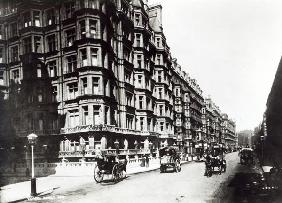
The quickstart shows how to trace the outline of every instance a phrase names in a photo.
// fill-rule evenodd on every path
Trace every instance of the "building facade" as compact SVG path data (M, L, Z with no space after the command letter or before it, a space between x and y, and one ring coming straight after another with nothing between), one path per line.
M222 123L222 139L226 146L231 149L235 149L238 145L238 136L236 132L236 125L234 121L230 119L229 119L227 114L223 114L222 117L223 122Z
M203 113L205 105L201 90L196 80L189 77L188 73L182 71L176 59L172 59L171 54L162 26L162 9L161 5L149 6L146 1L136 0L90 0L50 1L34 0L32 1L20 1L4 2L0 10L0 79L1 101L5 107L3 111L7 111L5 119L1 119L1 145L10 146L22 152L26 147L26 136L31 133L35 133L39 136L37 151L39 157L53 152L54 157L69 158L80 157L83 151L85 156L91 157L94 150L99 148L105 150L118 148L126 150L130 149L152 151L162 146L178 144L186 153L192 154L195 143L201 140L207 141L212 134L216 137L220 137L220 112L215 109L211 112L207 110ZM209 121L205 121L205 116Z

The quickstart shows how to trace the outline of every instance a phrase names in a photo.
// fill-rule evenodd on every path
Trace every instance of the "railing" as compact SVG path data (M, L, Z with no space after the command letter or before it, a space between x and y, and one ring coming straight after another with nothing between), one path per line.
M60 132L62 133L60 134L68 134L81 132L98 131L103 131L119 133L124 134L130 134L146 136L154 136L158 134L154 132L144 131L142 131L130 129L125 129L113 126L114 125L84 125L82 126L77 126L73 128L62 128Z
M59 154L59 158L70 158L68 157L76 158L80 158L84 157L88 158L95 157L95 150L93 149L89 150L87 150L84 152L80 150L81 151L60 151ZM129 155L127 156L134 155L143 154L144 152L148 152L148 148L147 150L143 149L119 149L119 155ZM116 149L104 149L106 150L101 150L103 153L108 154L116 154ZM155 153L155 149L154 148L153 153Z

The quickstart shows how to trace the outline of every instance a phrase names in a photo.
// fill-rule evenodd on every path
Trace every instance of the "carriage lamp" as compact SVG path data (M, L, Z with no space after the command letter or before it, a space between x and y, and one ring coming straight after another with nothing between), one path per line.
M38 136L36 134L32 133L27 136L29 144L31 145L32 166L32 170L31 185L31 196L35 196L36 194L36 179L34 173L34 145L36 144L37 138Z

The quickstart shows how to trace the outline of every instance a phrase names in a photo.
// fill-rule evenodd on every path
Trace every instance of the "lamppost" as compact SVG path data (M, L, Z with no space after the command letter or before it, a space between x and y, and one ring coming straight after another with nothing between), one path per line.
M36 141L38 136L36 134L32 133L27 136L29 144L31 145L32 166L32 170L31 185L31 196L35 196L36 194L36 179L34 173L34 146L36 143Z
M259 137L261 137L261 165L263 165L264 161L264 136L263 135Z

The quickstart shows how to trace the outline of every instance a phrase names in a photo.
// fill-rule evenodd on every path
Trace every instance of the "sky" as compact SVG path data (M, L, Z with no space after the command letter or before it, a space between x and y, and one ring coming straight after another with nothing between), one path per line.
M163 8L162 23L167 42L171 50L172 56L191 77L196 79L202 90L204 97L210 96L215 103L220 107L222 113L227 113L232 120L236 121L236 130L254 129L262 121L262 117L266 107L266 103L282 53L282 0L161 0L149 0L149 4L160 3Z

